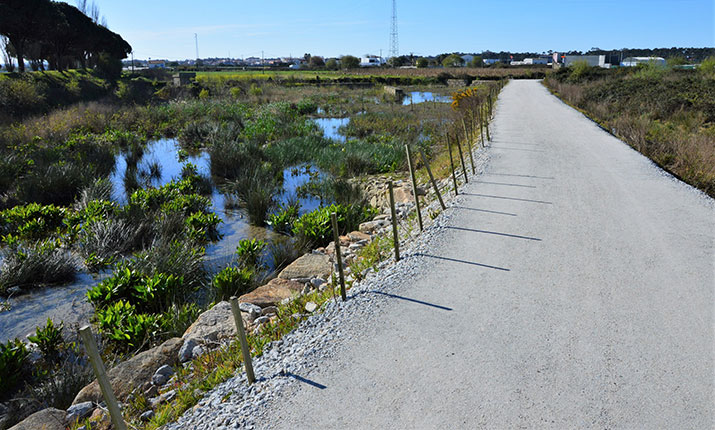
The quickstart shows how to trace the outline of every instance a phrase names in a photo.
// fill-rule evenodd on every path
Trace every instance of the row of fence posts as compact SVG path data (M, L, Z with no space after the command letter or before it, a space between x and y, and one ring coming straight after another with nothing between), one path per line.
M90 325L85 325L79 331L110 415L114 430L127 430L127 426L123 418L119 404L110 383L93 334ZM253 368L251 355L237 297L233 296L229 299L235 323L248 382L252 384L256 380ZM330 214L334 236L336 263L338 268L341 297L343 301L347 300L337 216L334 212ZM487 103L481 104L478 113L478 120L483 143L485 130L487 141L490 141L489 124L493 106L492 97L495 92L491 91L487 98ZM393 235L395 260L400 261L398 225L392 181L388 181L388 189ZM412 193L415 200L418 221L421 232L424 228L417 189L417 184L410 146L405 144L405 148L412 186ZM446 207L424 151L420 148L420 156L428 174L431 185L443 211ZM455 195L458 195L458 184L452 148L451 136L447 135L447 144ZM468 176L461 146L459 140L459 136L455 133L454 140L457 146L465 181L468 182ZM476 173L471 144L467 144L473 174ZM465 140L468 135L465 127ZM504 85L500 83L498 90Z

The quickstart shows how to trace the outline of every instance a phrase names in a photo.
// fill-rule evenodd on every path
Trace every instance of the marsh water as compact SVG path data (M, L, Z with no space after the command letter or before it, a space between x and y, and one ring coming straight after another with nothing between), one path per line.
M111 274L111 269L99 274L79 273L73 283L61 286L41 288L7 300L8 310L0 310L0 343L16 337L23 338L51 318L55 321L64 321L66 327L76 323L84 325L92 314L92 308L85 298L86 291ZM211 159L207 152L199 151L181 158L179 145L175 139L159 139L146 144L140 153L122 152L116 156L114 172L109 177L113 187L113 199L124 205L127 200L127 184L133 181L143 187L158 187L180 177L183 166L188 162L196 166L199 174L210 178ZM214 211L222 221L218 228L222 236L220 240L206 246L205 266L210 273L214 273L234 261L236 247L241 239L254 238L271 241L282 237L266 228L253 226L248 223L242 210L228 206L226 196L213 185L210 197ZM277 197L278 202L284 203L295 197L297 188L309 181L316 169L306 166L292 166L283 171L283 190ZM323 131L324 136L339 142L345 142L346 138L340 134L340 127L349 123L349 118L328 117L313 119ZM426 91L411 91L402 101L403 105L427 102L450 102L449 97ZM314 198L301 198L301 214L316 209L321 202ZM126 175L128 166L132 166L132 175ZM128 182L126 177L135 176Z
M426 91L412 91L407 93L406 93L402 103L404 105L417 104L427 102L435 102L448 103L452 101L450 96L436 94L432 92Z
M23 338L51 318L56 322L64 321L66 327L76 323L85 324L93 312L85 297L87 291L112 273L108 270L99 274L79 273L72 284L38 289L7 300L10 310L0 312L0 343L16 337ZM122 204L127 202L125 179L128 165L136 165L136 175L143 177L142 186L160 187L181 176L181 170L186 162L194 163L200 175L210 177L210 155L205 152L198 152L180 160L180 147L174 139L161 139L147 143L140 157L126 152L119 153L115 160L115 168L109 179L113 187L113 199ZM268 229L250 225L241 209L226 208L227 199L216 186L212 186L211 199L213 210L221 219L218 229L222 239L206 246L205 265L209 273L215 273L235 260L235 251L239 241L246 238L255 238L271 241L285 238ZM284 169L283 176L283 190L276 196L278 202L284 203L295 197L297 188L309 181L315 169L308 166L298 166ZM320 200L313 198L300 198L301 213L312 211L320 205ZM136 163L128 162L133 156Z
M339 133L339 129L340 127L348 124L350 119L348 118L317 118L313 120L317 123L317 125L323 130L325 138L326 137L337 141L344 142L347 138Z

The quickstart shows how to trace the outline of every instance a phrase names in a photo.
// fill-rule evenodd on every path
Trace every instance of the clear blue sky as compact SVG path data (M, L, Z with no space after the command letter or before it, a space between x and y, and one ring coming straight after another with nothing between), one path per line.
M715 47L715 0L504 0L500 1L450 0L397 0L400 54L432 55L447 52L510 51L587 50L595 46L603 49L673 47ZM195 57L194 33L198 33L200 57L261 57L261 50L268 57L310 54L327 56L354 55L388 53L390 28L391 0L334 1L268 0L249 1L237 0L95 0L110 29L122 35L134 48L135 58L185 59Z

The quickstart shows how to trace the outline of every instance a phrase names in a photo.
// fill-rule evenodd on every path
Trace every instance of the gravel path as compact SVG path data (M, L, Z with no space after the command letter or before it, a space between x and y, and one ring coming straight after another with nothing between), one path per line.
M221 385L170 428L288 428L714 428L715 205L713 200L659 170L652 163L549 94L538 81L513 81L503 89L497 108L490 159L483 174L477 176L397 265L391 264L350 292L348 303L330 303L323 314L311 318L256 362L256 373L263 378L248 389L243 374Z

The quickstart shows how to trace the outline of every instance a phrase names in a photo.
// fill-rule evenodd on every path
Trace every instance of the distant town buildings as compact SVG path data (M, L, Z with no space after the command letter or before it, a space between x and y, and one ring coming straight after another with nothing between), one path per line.
M572 65L578 62L586 62L589 66L596 67L596 66L605 68L609 68L611 65L606 62L606 55L566 55L564 58L563 64L567 67Z
M624 67L632 67L636 66L640 64L653 64L663 66L666 64L666 60L661 57L628 57L622 60L620 65Z
M360 65L362 67L376 67L385 64L385 60L381 57L373 55L367 55L362 57L361 56Z
M147 63L147 67L151 69L156 68L165 68L166 66L166 61L164 60L149 60Z

